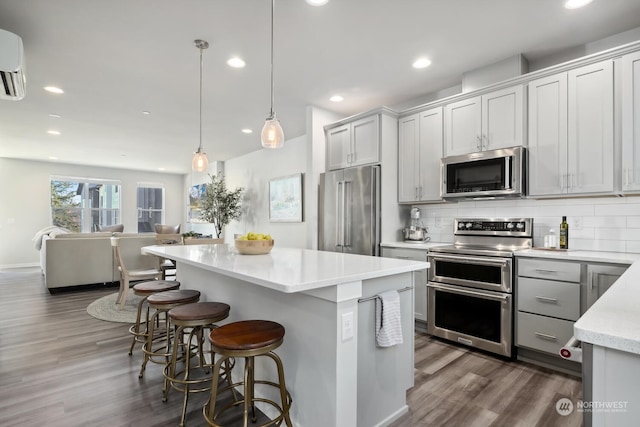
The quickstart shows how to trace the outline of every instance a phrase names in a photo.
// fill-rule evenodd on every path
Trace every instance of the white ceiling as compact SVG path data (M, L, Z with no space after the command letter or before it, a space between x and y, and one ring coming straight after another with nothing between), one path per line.
M192 42L198 37L209 41L210 48L204 51L203 144L210 160L225 160L260 149L259 131L269 111L270 0L0 0L0 27L22 37L26 53L27 95L21 102L0 101L0 157L25 158L47 161L54 155L61 162L156 171L160 168L172 173L189 173L192 154L198 146L199 51ZM393 107L424 95L460 84L463 72L521 53L531 61L640 26L640 0L597 0L581 10L564 10L562 0L332 0L324 7L314 7L301 0L276 0L275 25L275 109L288 139L305 134L306 106L313 105L347 116L384 105ZM422 54L432 59L432 67L415 71L410 64ZM248 63L245 69L231 69L225 62L232 55L239 55ZM52 95L41 89L48 84L64 88L65 95ZM336 92L346 99L338 105L327 99ZM49 128L61 131L59 136L47 135ZM251 136L240 132L243 128L253 128Z

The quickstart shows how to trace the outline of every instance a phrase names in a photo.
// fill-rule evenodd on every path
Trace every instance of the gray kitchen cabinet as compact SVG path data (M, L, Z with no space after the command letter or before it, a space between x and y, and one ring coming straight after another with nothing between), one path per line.
M546 258L517 257L516 296L516 345L558 356L560 348L573 336L573 324L627 269L628 265L557 260Z
M427 269L422 270L418 270L414 272L414 315L415 319L427 323ZM419 261L427 261L427 255L428 251L420 249L393 248L383 247L381 250L381 256L390 258L414 260Z
M446 105L444 118L445 128L444 156L466 154L481 151L524 145L524 98L522 85L517 85L478 96L461 100Z
M546 196L562 194L611 194L614 188L614 101L613 60L607 60L529 82L528 137L529 165L529 196Z
M327 170L333 170L362 165L380 163L380 114L372 114L372 115L358 119L348 123L326 129L326 154Z
M440 160L442 156L443 142L443 119L442 106L405 117L399 119L398 171L399 175L398 184L398 203L405 203L441 201L440 194Z
M634 193L640 192L640 51L623 56L621 62L622 88L621 92L622 108L622 188L624 192Z
M582 311L586 311L602 294L608 290L611 286L626 270L628 266L613 265L607 264L587 264L587 276L585 305Z
M581 263L531 258L517 258L516 321L516 346L523 347L559 356L559 350L573 335L573 324L580 314L581 270Z

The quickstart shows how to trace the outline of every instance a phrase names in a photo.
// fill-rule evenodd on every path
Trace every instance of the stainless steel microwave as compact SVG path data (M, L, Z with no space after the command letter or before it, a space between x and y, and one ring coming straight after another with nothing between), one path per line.
M468 199L485 198L524 197L526 189L526 150L523 146L506 148L447 157L441 159L441 197L447 199Z

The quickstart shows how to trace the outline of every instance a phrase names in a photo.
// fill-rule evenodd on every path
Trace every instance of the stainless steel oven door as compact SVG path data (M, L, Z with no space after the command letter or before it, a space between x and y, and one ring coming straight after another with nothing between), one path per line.
M513 305L512 295L508 294L477 290L455 286L428 283L428 321L427 332L432 335L511 358L513 349L512 328Z
M458 285L500 292L512 292L512 258L474 256L458 254L430 253L427 260L431 263L428 281L433 282Z

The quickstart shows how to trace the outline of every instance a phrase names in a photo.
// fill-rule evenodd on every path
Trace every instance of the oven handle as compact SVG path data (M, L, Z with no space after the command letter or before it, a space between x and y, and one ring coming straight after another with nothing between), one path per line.
M469 264L492 265L498 265L504 268L508 266L512 262L511 258L481 257L476 257L464 255L458 255L438 254L436 255L429 255L430 258L435 261L439 259L448 260L452 260L459 263Z
M455 286L446 285L429 282L427 285L429 287L437 290L441 290L461 295L479 297L490 300L507 302L511 299L509 294L500 294L493 292L485 292L477 290L472 290Z

